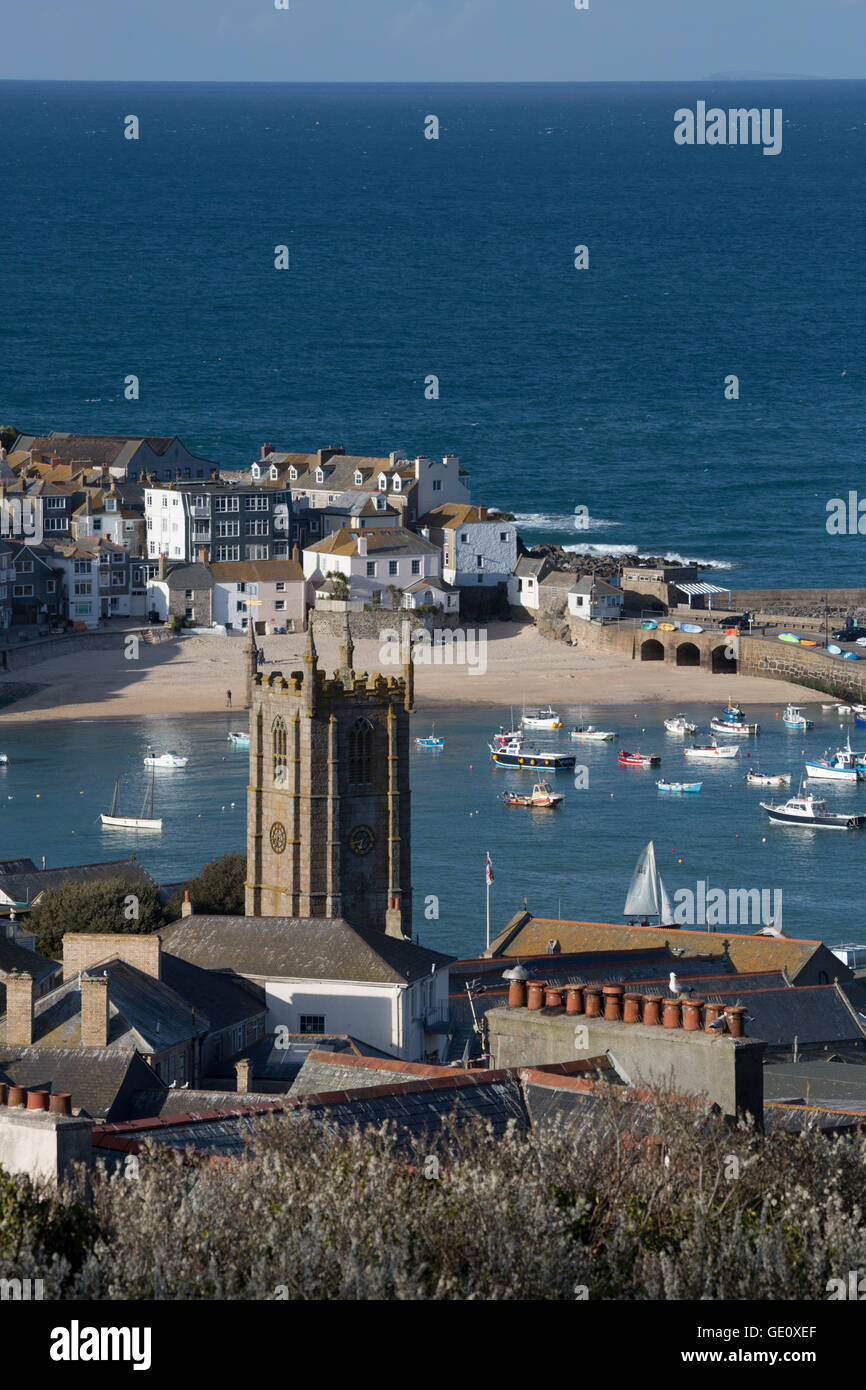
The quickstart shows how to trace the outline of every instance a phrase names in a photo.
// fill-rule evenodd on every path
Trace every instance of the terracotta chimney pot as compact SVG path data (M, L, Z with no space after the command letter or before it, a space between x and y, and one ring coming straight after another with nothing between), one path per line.
M659 996L649 995L644 995L643 1023L650 1026L659 1025L661 1022L661 1013L662 1001Z
M642 996L638 993L628 993L624 995L623 1006L623 1022L627 1024L639 1023L641 1020L641 1014Z
M546 986L545 982L539 981L530 981L528 984L528 995L527 1008L530 1010L539 1010L543 1007L544 997Z
M743 1037L745 1034L745 1013L746 1011L744 1006L725 1007L729 1034L734 1037Z
M583 1014L585 1006L584 997L584 990L582 985L570 985L566 987L566 1013L572 1015L579 1014Z
M663 1026L666 1028L676 1029L682 1027L682 1001L678 999L664 999Z
M547 985L545 992L545 1006L552 1008L562 1007L563 999L563 988L555 985Z
M701 1027L702 1011L705 1003L705 999L692 996L686 999L683 1004L683 1029L690 1031L699 1031Z
M604 1005L604 1018L608 1021L620 1021L622 1017L622 999L624 992L624 985L607 985L603 987Z
M585 1012L587 1017L601 1017L603 1012L603 1007L602 1002L603 996L601 987L591 986L585 986L584 992L585 996Z
M521 1008L526 1006L526 981L522 980L511 980L509 983L508 1000L508 1008Z

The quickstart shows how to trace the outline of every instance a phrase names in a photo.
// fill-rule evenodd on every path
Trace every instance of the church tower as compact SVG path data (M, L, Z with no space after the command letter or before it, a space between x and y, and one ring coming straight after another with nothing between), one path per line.
M354 649L346 613L338 671L330 678L321 670L310 623L302 669L285 679L279 671L253 677L251 693L250 782L248 797L246 914L251 916L344 917L350 924L376 928L398 937L411 935L410 795L408 769L411 674L405 662L403 678L359 675L353 669Z

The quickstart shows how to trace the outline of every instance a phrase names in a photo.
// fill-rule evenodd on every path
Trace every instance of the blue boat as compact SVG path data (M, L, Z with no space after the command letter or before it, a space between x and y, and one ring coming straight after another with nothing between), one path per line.
M668 782L661 780L657 780L656 784L659 791L674 793L700 793L702 785L701 782L690 783Z
M422 747L435 748L439 749L444 748L444 738L435 736L431 734L430 736L415 738L415 746Z

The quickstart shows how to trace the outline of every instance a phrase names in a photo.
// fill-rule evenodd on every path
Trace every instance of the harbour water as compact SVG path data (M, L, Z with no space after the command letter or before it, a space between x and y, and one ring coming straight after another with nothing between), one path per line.
M668 894L687 889L700 898L700 882L725 890L782 890L784 931L833 944L862 937L865 832L808 831L769 824L758 802L785 800L786 789L746 787L743 774L758 762L763 772L791 772L795 792L805 759L850 738L854 748L866 747L866 730L855 729L850 717L809 705L815 729L801 734L783 728L780 705L746 711L762 723L760 737L739 739L740 755L728 764L685 763L682 739L666 734L662 722L676 707L562 709L566 732L536 736L538 745L570 749L587 771L578 790L573 772L550 777L566 802L553 812L506 807L498 796L507 787L531 790L533 774L493 767L488 749L489 738L510 711L436 712L436 733L445 736L445 750L412 749L414 928L423 943L464 957L485 947L485 853L493 860L492 927L495 933L525 901L535 915L621 922L626 891L639 851L652 838ZM5 727L1 742L11 761L0 769L0 831L3 859L26 855L51 867L136 856L160 882L180 882L219 854L245 848L248 752L225 741L244 716L227 714L210 718L68 723ZM163 818L162 833L105 831L98 814L109 807L116 777L120 777L120 807L137 815L150 780L142 761L149 747L190 757L186 769L156 769L156 809ZM854 787L824 783L809 788L836 809L866 810L866 783ZM566 730L581 719L619 731L618 743L597 745L569 741ZM662 754L660 770L618 767L617 746ZM703 781L698 796L667 796L654 785L658 777ZM690 710L705 735L713 707L692 705ZM429 733L429 718L413 716L413 736Z

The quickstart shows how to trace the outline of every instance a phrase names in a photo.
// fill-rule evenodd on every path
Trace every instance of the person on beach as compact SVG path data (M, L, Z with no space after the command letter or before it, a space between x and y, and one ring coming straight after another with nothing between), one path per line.
M231 691L227 689L226 694L226 708L231 709Z

